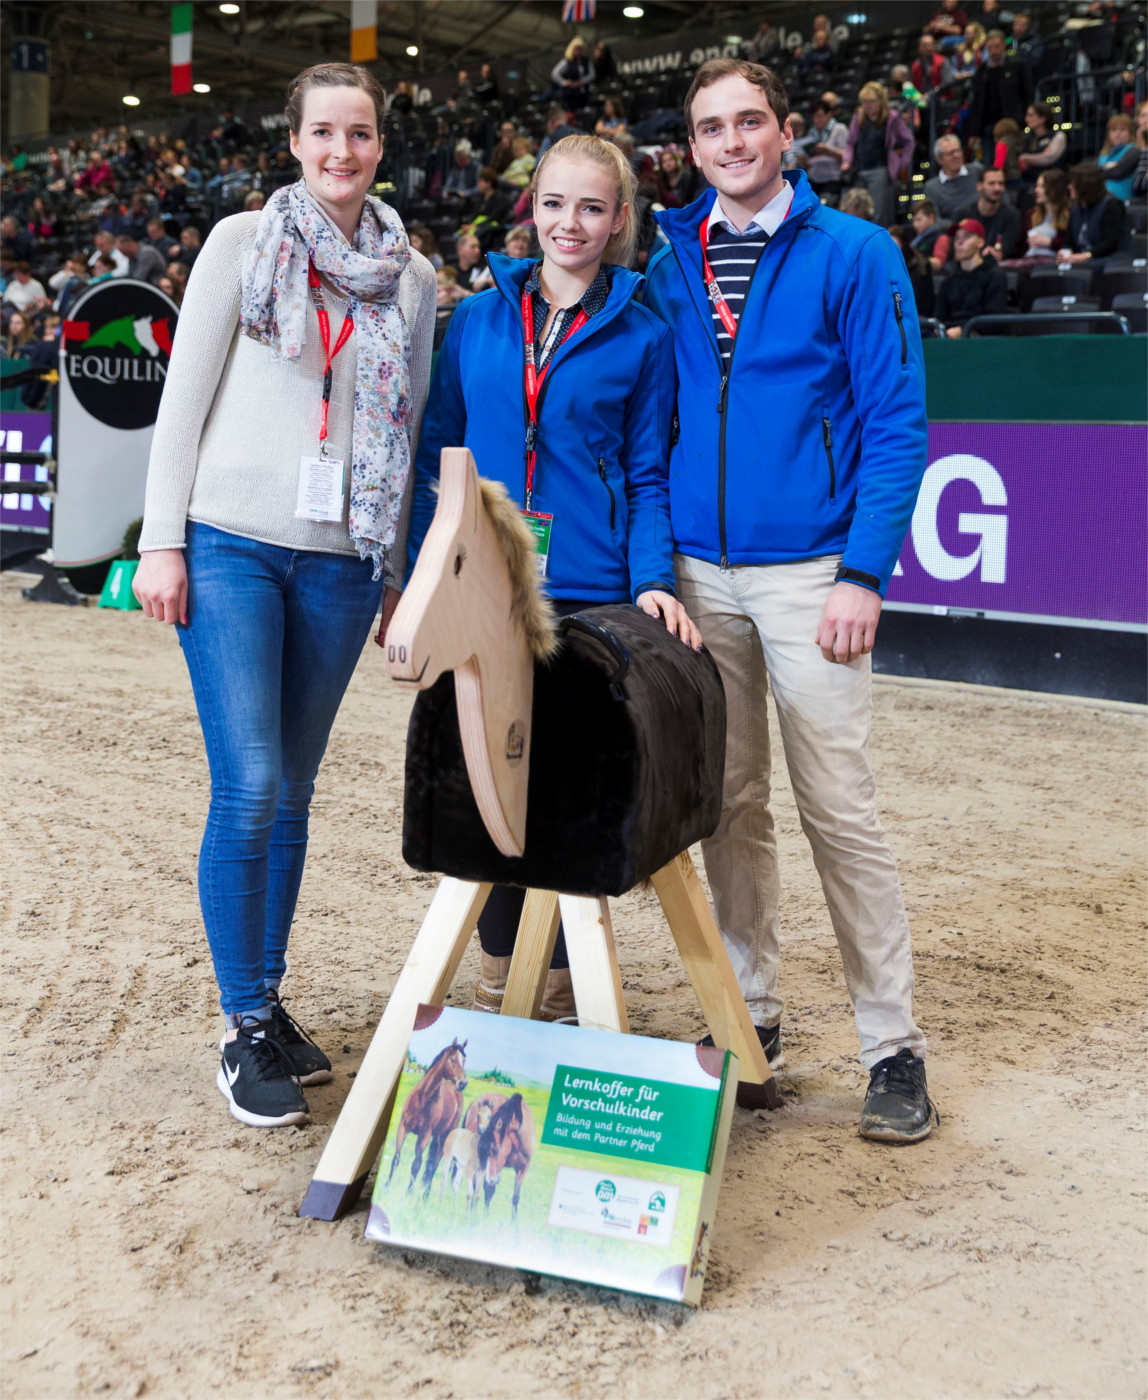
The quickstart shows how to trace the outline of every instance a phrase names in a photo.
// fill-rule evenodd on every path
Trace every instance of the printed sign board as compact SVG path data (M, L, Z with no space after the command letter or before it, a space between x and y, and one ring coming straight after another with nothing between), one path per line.
M0 411L0 448L16 453L52 452L52 415L42 412ZM22 493L7 485L0 497L0 530L48 536L51 526L51 501L46 495ZM43 466L5 461L0 453L0 466L4 483L48 480L48 469Z
M632 1291L696 1305L700 1300L736 1090L738 1061L727 1052L682 1043L425 1005L419 1010L380 1162L366 1232L368 1238Z
M61 331L57 459L59 463L53 544L58 565L90 564L117 555L126 525L143 514L144 492L151 441L166 376L178 314L176 303L151 285L133 279L117 278L95 284L72 304Z

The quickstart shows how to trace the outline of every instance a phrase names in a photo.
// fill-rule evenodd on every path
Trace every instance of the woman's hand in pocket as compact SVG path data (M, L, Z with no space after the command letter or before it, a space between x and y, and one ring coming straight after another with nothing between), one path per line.
M639 595L636 601L638 607L653 617L663 619L668 630L695 651L700 651L702 646L701 634L681 603L672 594L659 590L650 590Z
M146 616L171 624L178 622L187 625L187 575L183 551L179 549L165 549L143 552L133 580L133 591Z

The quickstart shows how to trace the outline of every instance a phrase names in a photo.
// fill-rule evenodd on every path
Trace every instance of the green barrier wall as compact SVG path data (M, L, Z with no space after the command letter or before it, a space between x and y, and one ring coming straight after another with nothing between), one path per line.
M969 340L924 340L928 419L939 422L1141 423L1148 421L1148 338L1115 336L1051 336L1043 337L979 337Z

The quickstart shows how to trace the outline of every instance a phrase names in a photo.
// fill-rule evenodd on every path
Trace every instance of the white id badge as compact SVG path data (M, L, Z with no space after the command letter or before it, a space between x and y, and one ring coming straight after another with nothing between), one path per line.
M341 522L343 513L343 493L344 461L326 457L301 457L295 517L316 521Z

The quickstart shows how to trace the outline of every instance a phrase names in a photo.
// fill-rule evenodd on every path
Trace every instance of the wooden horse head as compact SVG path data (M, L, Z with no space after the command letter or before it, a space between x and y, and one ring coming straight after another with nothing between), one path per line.
M444 448L441 455L439 502L409 583L388 627L385 645L390 676L425 690L445 671L453 671L460 731L469 779L485 827L502 855L518 857L524 854L530 750L534 659L552 656L558 645L552 614L539 585L535 542L502 485L479 479L472 454L465 448Z

